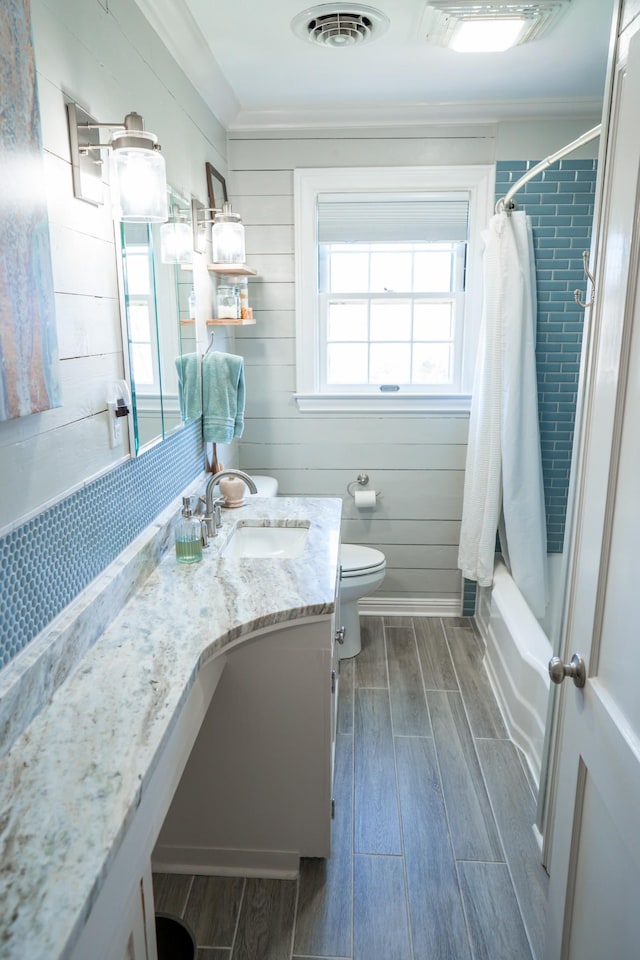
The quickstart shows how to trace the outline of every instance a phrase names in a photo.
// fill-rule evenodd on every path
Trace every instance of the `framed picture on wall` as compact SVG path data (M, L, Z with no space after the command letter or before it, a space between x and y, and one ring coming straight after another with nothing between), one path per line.
M228 200L226 184L225 180L222 176L210 163L206 162L206 174L209 205L211 209L221 209L223 202Z
M0 206L0 410L0 421L26 416L61 406L61 398L54 287L38 93L31 28L29 0L3 0L0 29L0 56L3 106L0 110L0 170L7 171Z

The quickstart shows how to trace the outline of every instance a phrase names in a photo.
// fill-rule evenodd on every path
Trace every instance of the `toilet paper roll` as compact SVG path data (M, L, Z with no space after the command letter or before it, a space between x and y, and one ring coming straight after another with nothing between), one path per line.
M355 503L357 509L370 509L376 506L376 490L368 490L366 491L355 491L354 495Z

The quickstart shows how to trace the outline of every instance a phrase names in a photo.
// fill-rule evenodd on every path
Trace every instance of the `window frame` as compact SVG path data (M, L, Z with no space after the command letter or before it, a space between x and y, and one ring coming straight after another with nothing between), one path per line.
M452 166L340 168L299 168L294 170L296 317L296 392L294 396L300 410L310 412L354 412L363 413L427 411L447 413L469 409L481 315L482 267L482 234L493 212L495 189L495 165L479 164ZM401 391L394 394L335 389L321 389L320 363L325 349L321 343L320 300L318 271L317 198L320 193L446 193L465 191L469 198L469 235L462 349L461 393Z

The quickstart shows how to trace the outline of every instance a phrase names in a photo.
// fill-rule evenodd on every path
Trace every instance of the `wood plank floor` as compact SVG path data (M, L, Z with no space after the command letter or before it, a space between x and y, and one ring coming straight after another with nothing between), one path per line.
M331 860L303 860L298 881L154 875L156 911L184 919L198 943L197 960L481 960L538 960L542 954L548 877L542 867L533 832L536 802L517 750L509 740L482 664L482 645L468 619L361 618L363 648L358 657L341 663L335 784L336 813Z

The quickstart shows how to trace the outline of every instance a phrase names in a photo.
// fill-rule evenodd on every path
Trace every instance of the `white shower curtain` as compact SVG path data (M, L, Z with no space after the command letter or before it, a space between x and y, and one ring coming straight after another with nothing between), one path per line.
M542 618L546 605L546 528L538 417L535 348L536 293L532 240L529 220L523 212L499 213L490 219L484 256L484 286L482 323L471 407L458 564L465 577L487 587L492 584L496 535L499 523L501 545L514 579L535 615Z

